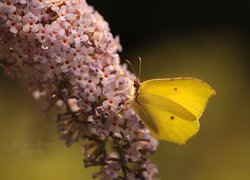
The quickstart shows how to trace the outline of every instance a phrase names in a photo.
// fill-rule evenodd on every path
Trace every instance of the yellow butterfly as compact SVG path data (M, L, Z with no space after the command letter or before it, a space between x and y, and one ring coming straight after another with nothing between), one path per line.
M199 122L198 120L202 114L207 104L208 100L211 96L216 94L215 90L206 83L201 80L187 77L188 78L173 78L155 79L146 81L140 84L138 80L135 80L134 87L135 85L136 91L135 96L132 104L134 109L140 117L143 120L153 136L160 140L164 140L180 144L185 144L185 142L197 133L199 129Z

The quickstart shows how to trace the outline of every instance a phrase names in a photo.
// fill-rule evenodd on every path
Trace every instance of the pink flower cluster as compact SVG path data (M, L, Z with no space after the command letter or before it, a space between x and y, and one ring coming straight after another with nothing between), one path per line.
M85 167L96 165L102 166L100 172L94 175L104 179L116 179L121 177L121 171L124 178L135 179L154 179L157 171L154 165L146 158L145 154L155 152L157 145L157 141L151 137L148 131L135 114L129 102L133 96L134 92L133 82L134 76L126 69L126 65L121 65L118 53L121 49L118 37L114 38L107 23L100 14L87 4L85 0L7 0L0 3L0 65L9 77L17 77L22 80L35 97L43 99L52 106L56 105L65 110L65 114L58 114L58 128L62 138L68 145L81 139L89 139L91 143L84 145ZM114 150L109 152L104 145L107 140L111 142ZM130 163L139 165L136 171L128 167ZM88 153L91 148L97 149L92 153Z

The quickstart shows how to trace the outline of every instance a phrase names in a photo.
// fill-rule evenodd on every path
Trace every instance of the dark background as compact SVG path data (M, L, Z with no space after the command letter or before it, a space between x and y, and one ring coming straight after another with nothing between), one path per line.
M221 28L236 32L241 38L245 40L245 43L249 44L250 26L250 1L245 0L231 1L187 1L171 1L157 0L151 1L135 0L137 1L129 0L120 0L122 1L112 0L101 1L95 0L88 0L89 4L93 5L98 10L110 24L111 30L114 35L119 35L121 39L121 43L123 47L123 51L121 54L122 58L127 58L127 53L133 49L158 41L160 42L163 40L166 42L177 37L185 37L201 31L207 31ZM244 63L248 69L250 67L250 61L246 60ZM249 47L248 45L244 47L247 52Z
M246 0L232 1L196 1L198 2L168 1L159 0L149 1L138 0L136 1L128 0L124 1L110 0L102 1L92 0L88 0L89 4L93 5L105 18L110 24L113 34L119 34L122 40L122 44L125 49L142 45L146 42L160 40L162 37L167 38L173 38L173 36L184 36L191 33L205 29L210 29L216 27L226 27L240 32L246 35L249 33L249 28L250 2Z

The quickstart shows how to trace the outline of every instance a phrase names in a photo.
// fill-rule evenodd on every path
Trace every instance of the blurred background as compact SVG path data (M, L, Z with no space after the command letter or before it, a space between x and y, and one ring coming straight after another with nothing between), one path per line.
M216 96L211 99L205 112L200 120L201 126L199 133L184 146L180 146L166 142L160 142L158 150L152 157L153 161L157 164L160 171L159 177L163 180L246 180L250 179L250 97L249 93L250 89L249 80L250 76L249 37L249 22L250 2L246 0L228 2L208 1L202 1L198 3L174 1L168 2L158 0L150 1L122 1L108 0L104 1L88 0L105 18L109 23L113 34L120 36L123 49L121 56L122 60L129 59L136 69L138 65L138 56L142 57L142 81L153 78L190 76L202 79L212 85L217 92ZM59 140L55 122L46 118L40 108L39 103L34 101L16 80L9 80L0 69L0 143L0 180L6 180L23 179L27 180L62 179L86 180L91 179L92 168L87 170L83 168L81 149L80 145L75 145L70 148L66 148L63 143Z

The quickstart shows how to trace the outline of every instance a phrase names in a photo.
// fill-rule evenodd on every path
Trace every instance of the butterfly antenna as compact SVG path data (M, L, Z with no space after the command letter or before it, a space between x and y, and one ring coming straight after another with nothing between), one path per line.
M138 78L138 76L134 68L133 67L133 66L129 60L125 59L125 60L131 67L133 71L137 78Z
M141 71L142 61L141 57L137 57L139 58L139 80L141 80Z

